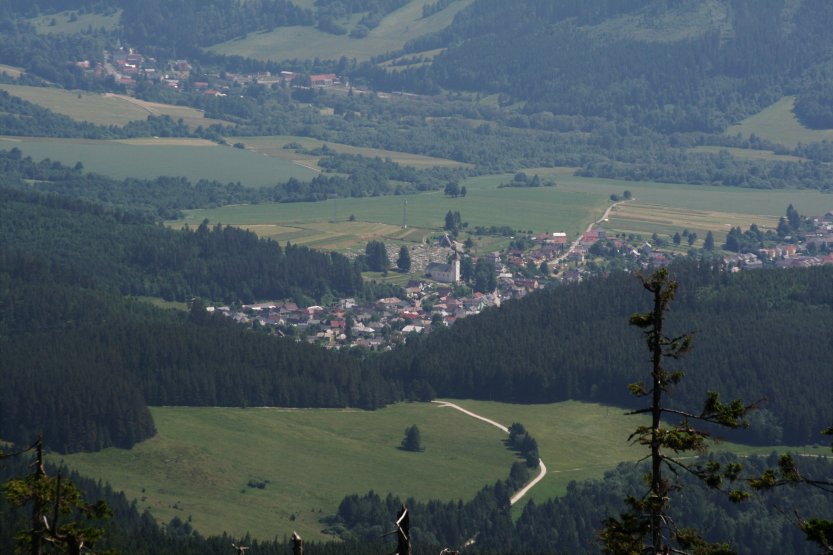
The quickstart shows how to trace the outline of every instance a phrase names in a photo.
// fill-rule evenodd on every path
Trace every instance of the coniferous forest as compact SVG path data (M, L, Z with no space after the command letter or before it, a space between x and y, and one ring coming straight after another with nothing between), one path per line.
M630 316L648 309L644 290L632 274L617 272L532 293L381 353L328 351L205 311L207 303L235 305L267 299L291 299L302 305L403 294L398 287L364 281L363 260L258 238L253 232L206 221L194 228L163 225L188 210L246 203L320 201L333 198L428 193L467 178L539 168L569 168L576 176L690 185L833 191L833 142L779 144L757 136L726 133L730 126L787 99L798 123L816 131L833 128L833 3L828 0L470 0L436 0L422 5L422 21L456 10L443 28L414 38L396 50L369 56L282 60L271 53L258 59L219 54L212 46L284 31L361 41L409 2L405 0L1 0L0 10L0 84L131 95L140 100L192 107L224 123L196 127L156 113L121 126L83 122L0 90L0 136L105 140L158 137L197 138L245 148L246 137L293 135L321 141L321 148L283 147L319 159L320 174L305 183L295 179L261 188L180 177L114 179L56 162L31 160L16 148L0 151L0 439L26 447L40 431L49 450L62 453L131 447L157 433L148 406L261 406L381 408L394 402L452 397L526 404L581 400L634 410L628 387L643 376L647 361L639 331L626 326ZM718 260L702 255L679 256L669 269L679 288L666 324L671 335L694 332L694 349L684 360L668 362L686 377L672 392L669 409L694 406L709 391L755 403L750 429L718 433L721 437L748 444L793 446L817 442L833 420L833 267L728 273ZM388 553L391 547L380 538L403 503L409 506L416 554L463 548L471 554L597 553L600 522L622 510L622 499L641 491L646 467L630 464L609 471L602 482L572 483L564 496L509 512L510 495L528 481L538 455L535 441L514 424L510 442L526 458L470 500L418 502L378 492L350 494L321 523L339 542L306 545L309 554ZM694 523L710 541L726 541L736 553L816 553L797 523L806 516L829 516L831 462L821 457L798 459L795 473L739 506L681 476L682 495L675 491L669 512L675 521ZM115 516L99 523L105 534L98 548L136 554L229 554L231 543L243 541L254 553L283 554L292 550L287 539L201 537L181 518L162 525L106 485L70 474L89 500L106 499ZM185 63L175 88L157 79L120 80L95 75L107 62L105 52L140 50L156 76ZM326 142L445 158L460 164L414 168L386 159L335 152ZM62 32L39 31L35 19L68 13L111 17L109 27ZM12 553L14 533L31 525L31 518L0 494L0 553ZM0 482L31 473L29 460L19 457L0 461ZM749 473L764 475L785 462L773 455L742 460ZM309 86L314 73L333 73L348 86L338 93ZM293 74L299 81L263 86L250 76ZM187 312L157 308L143 297L188 303ZM386 269L384 244L371 240L368 255ZM822 477L825 487L799 492L804 476ZM479 263L485 289L494 289L495 273ZM222 94L211 94L196 82L229 85ZM730 466L739 460L720 454L711 459ZM745 149L747 157L719 149Z

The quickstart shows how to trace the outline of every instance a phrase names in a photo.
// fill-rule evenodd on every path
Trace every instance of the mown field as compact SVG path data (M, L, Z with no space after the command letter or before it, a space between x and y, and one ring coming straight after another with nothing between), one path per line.
M0 137L0 149L19 148L24 154L36 160L47 158L71 165L79 161L84 165L85 170L117 178L154 178L160 176L184 176L194 182L200 179L217 180L224 183L238 181L249 187L273 186L286 181L291 177L303 180L313 179L317 172L286 160L267 157L254 152L216 144L210 141L198 139L176 139L168 138L115 141L10 137Z
M730 227L740 226L745 229L754 222L764 229L775 226L790 203L804 215L819 215L833 208L833 196L810 190L782 190L772 191L693 185L682 185L575 177L568 168L526 170L526 174L555 179L557 186L533 189L497 188L498 184L511 181L511 174L477 177L464 181L468 194L463 198L448 198L439 191L417 195L333 200L317 203L243 205L187 212L185 223L198 224L202 219L250 228L263 236L324 249L344 251L363 248L368 240L376 238L418 242L441 229L448 210L460 211L463 220L474 226L505 225L518 230L541 232L562 231L574 237L602 215L609 202L609 196L631 190L635 200L616 207L603 227L613 233L657 234L670 236L684 229L697 232L699 239L695 246L700 246L708 231L712 231L717 241L722 241ZM408 230L401 229L405 199L407 203ZM494 245L483 245L483 251ZM348 221L351 214L357 221Z
M378 237L394 234L404 240L417 239L442 228L447 211L459 211L471 230L476 226L509 226L515 229L542 231L564 231L575 236L590 222L601 216L608 204L607 193L558 186L522 189L497 189L498 184L511 181L512 175L507 174L472 178L464 182L468 192L467 197L449 198L439 191L417 195L338 199L314 203L269 204L230 206L217 209L188 211L185 223L198 223L207 217L210 221L247 227L274 238L324 248L342 250L347 244L362 248L370 237L366 224L384 224ZM402 221L407 200L407 236L400 237ZM561 174L556 170L541 171L541 177ZM356 221L348 221L352 214Z
M157 116L167 115L176 121L180 119L190 128L207 127L214 124L225 125L230 124L222 120L205 118L203 112L195 108L143 101L129 96L110 93L101 94L82 91L72 91L50 87L37 87L17 85L0 84L0 90L69 117L78 121L87 121L94 124L122 126L131 121L144 120L150 115Z
M334 513L344 495L373 491L421 499L469 499L484 485L505 478L515 457L501 442L507 436L495 428L453 409L425 403L395 405L375 412L325 409L301 410L270 408L152 408L159 434L129 451L114 449L62 457L65 463L87 475L99 477L138 501L139 509L147 508L163 523L177 516L203 533L249 533L258 538L280 537L295 530L308 539L322 539L320 518ZM539 501L563 494L571 480L599 479L617 463L640 459L645 452L628 444L627 437L641 418L625 415L623 409L576 402L541 405L518 405L473 401L453 401L463 407L506 425L520 421L536 439L549 475L530 492L530 498ZM407 427L414 423L420 428L424 453L410 453L397 449ZM725 444L719 448L742 454L769 453L773 448L754 448ZM814 454L825 454L821 447L797 450ZM262 489L250 484L263 483Z
M794 148L800 143L804 144L826 140L833 140L833 130L813 130L802 125L795 116L793 112L795 97L791 96L786 96L777 102L758 113L727 129L724 134L729 135L735 135L739 133L746 138L754 134L771 142Z
M152 408L159 435L129 450L109 449L99 453L67 456L63 461L87 475L99 477L138 501L139 509L149 508L157 519L165 523L178 516L202 533L250 533L259 538L281 537L296 530L307 540L321 539L319 518L336 513L339 501L348 494L375 491L422 499L470 499L484 485L507 477L515 456L502 445L505 434L459 412L424 403L395 405L379 411L200 408ZM419 426L424 451L417 454L398 449L407 426ZM249 481L264 483L264 489L249 486Z
M422 19L422 7L430 2L423 0L411 0L408 4L386 16L378 27L370 31L366 37L359 39L351 38L347 35L334 35L322 32L312 27L282 27L270 32L252 33L244 37L213 46L210 50L220 54L241 56L264 60L311 59L316 58L327 59L354 58L362 62L374 56L401 49L408 40L445 29L458 12L474 0L459 0L440 12Z
M344 144L323 141L306 137L285 135L281 136L234 137L233 141L242 143L249 149L270 156L290 160L315 167L321 158L320 156L296 153L294 149L283 148L290 144L296 144L308 150L319 148L325 145L334 152L372 157L388 158L401 165L414 167L419 169L434 167L466 167L470 165L452 160L421 155L380 149L357 147Z

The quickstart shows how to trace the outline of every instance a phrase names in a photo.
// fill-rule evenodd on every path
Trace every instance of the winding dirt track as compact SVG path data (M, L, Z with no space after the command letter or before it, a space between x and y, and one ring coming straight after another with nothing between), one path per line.
M457 410L467 415L482 421L500 429L505 433L509 434L509 429L505 426L497 422L467 410L453 403L442 401L431 401L441 408L449 407ZM547 469L542 459L539 458L539 474L511 497L510 504L513 505L520 500L536 485L544 478L547 473Z

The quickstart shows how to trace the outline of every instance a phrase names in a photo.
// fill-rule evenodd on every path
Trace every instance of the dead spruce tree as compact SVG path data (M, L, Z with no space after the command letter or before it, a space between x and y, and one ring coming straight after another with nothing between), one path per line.
M714 544L704 541L696 530L678 526L669 515L670 495L680 487L673 479L679 473L692 473L711 487L717 488L740 479L741 465L731 464L722 469L718 462L691 463L682 459L684 453L704 453L711 438L709 432L695 428L695 424L711 423L730 428L745 426L744 417L750 408L738 400L724 405L716 392L709 392L699 414L668 407L666 397L684 376L683 372L665 370L665 360L680 358L690 350L693 336L688 333L669 337L664 331L665 317L679 285L670 278L666 269L660 269L651 275L639 278L653 299L653 308L649 312L633 314L630 324L642 329L650 352L652 367L649 381L630 384L629 389L633 395L651 400L647 406L629 414L649 414L651 424L638 426L628 440L646 447L649 452L643 460L650 460L650 470L645 477L647 492L640 498L631 496L626 499L627 510L617 518L607 518L600 536L604 553L631 555L681 553L704 554L732 554L727 544ZM747 495L740 489L728 489L728 496L736 502Z

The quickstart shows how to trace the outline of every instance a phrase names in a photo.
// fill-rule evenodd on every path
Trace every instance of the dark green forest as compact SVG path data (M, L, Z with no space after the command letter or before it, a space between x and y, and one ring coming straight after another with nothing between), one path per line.
M761 425L733 439L757 443L803 444L818 441L818 434L833 418L829 395L833 388L833 335L833 268L825 267L796 271L724 273L717 263L689 261L674 265L672 275L682 283L668 325L677 333L693 331L695 348L679 368L687 373L685 382L676 389L670 403L691 406L707 391L718 391L727 398L741 398L749 402L765 399ZM440 397L473 398L522 403L578 399L630 407L627 385L636 380L647 363L637 332L623 325L631 314L645 310L645 299L638 281L626 273L614 273L577 285L552 288L456 323L453 327L410 342L408 346L381 359L383 366L407 380L426 380Z
M649 365L637 331L627 327L628 316L646 309L645 293L632 275L618 273L529 295L377 356L363 351L332 353L206 313L204 305L289 297L303 304L350 296L367 299L400 291L361 280L362 265L343 256L259 239L249 232L213 223L177 230L160 225L188 209L242 203L315 201L340 196L417 194L466 177L544 167L572 167L580 176L765 189L805 188L833 191L833 142L788 147L752 137L724 136L725 128L791 94L797 118L813 130L833 128L833 4L826 0L620 0L475 0L445 29L364 63L351 59L263 61L211 54L205 46L297 24L360 40L405 0L320 0L300 6L289 0L7 0L0 2L0 62L25 68L20 80L0 75L1 82L125 93L115 79L97 80L73 65L77 60L102 61L103 50L128 45L160 60L188 58L193 70L179 91L143 80L133 92L137 98L195 107L230 124L189 129L182 121L154 116L119 127L79 122L0 91L0 135L72 138L199 137L227 145L252 135L296 135L320 139L323 173L307 183L295 180L256 190L245 183L191 182L179 176L114 180L49 160L33 161L16 149L0 154L0 438L27 445L40 430L51 450L62 452L132 446L156 433L148 405L248 407L262 405L378 408L394 402L443 396L535 404L573 399L634 408L627 388ZM752 444L813 444L833 419L833 267L726 274L716 261L688 259L671 267L680 288L668 322L672 332L694 332L694 351L676 366L687 378L673 391L672 406L690 406L710 391L760 404L748 430L725 433L725 438ZM516 521L507 509L509 496L531 472L519 461L505 480L486 487L471 501L416 502L382 494L351 495L321 525L346 542L307 546L307 553L384 553L393 548L378 541L403 501L411 508L417 554L464 546L471 553L594 553L602 518L622 511L622 498L639 490L641 469L629 464L609 472L603 482L572 484L563 498L527 506ZM683 480L685 490L671 503L677 520L694 523L713 541L729 540L738 553L813 553L791 515L830 517L830 496L820 491L778 488L737 507ZM163 527L107 487L73 475L91 499L106 498L117 516L105 526L106 546L131 554L229 553L231 542L241 540L258 553L287 553L288 542L199 536L178 518ZM205 96L192 83L224 72L335 72L369 94L235 84L224 97ZM69 10L112 14L123 9L118 29L39 35L28 18ZM414 169L385 160L338 154L325 146L328 141L446 158L467 164L466 169ZM696 145L754 149L799 156L803 162L741 160L728 153L695 153ZM26 517L0 496L0 553L12 552L12 531L26 527ZM157 309L136 296L188 301L188 312ZM27 474L29 460L2 460L0 479ZM831 476L828 461L800 460L805 475ZM517 448L534 463L534 439L516 433ZM777 465L775 457L745 461L752 473ZM440 0L423 7L425 18L448 7L453 0ZM374 91L417 93L378 97ZM429 62L422 52L442 48Z

